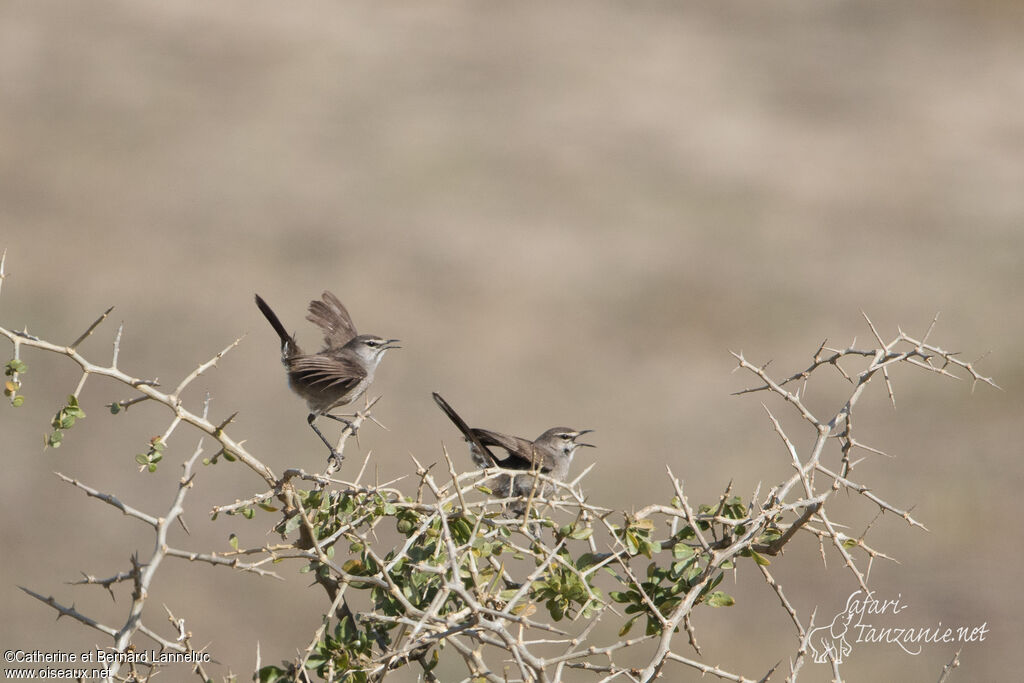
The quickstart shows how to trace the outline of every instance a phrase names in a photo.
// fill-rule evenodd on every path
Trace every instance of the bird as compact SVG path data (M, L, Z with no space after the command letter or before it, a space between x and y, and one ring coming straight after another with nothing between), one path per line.
M329 291L324 291L320 299L309 303L307 319L323 331L324 347L314 354L306 354L298 345L295 334L289 334L275 313L259 294L254 295L256 304L278 335L281 343L281 362L286 368L290 389L301 398L305 400L309 411L307 422L328 448L332 460L339 461L343 458L315 424L316 417L328 417L353 427L350 421L329 412L335 408L350 404L362 396L373 381L376 369L387 350L398 348L398 339L389 339L369 334L358 334L350 315L339 299Z
M433 396L436 403L455 425L469 444L471 457L480 468L499 466L504 469L521 470L531 473L538 471L559 482L563 482L567 479L575 451L580 447L594 447L593 444L578 442L577 438L594 431L589 429L577 430L566 427L554 427L547 430L533 441L484 429L470 428L441 395L434 391ZM529 495L534 488L534 476L503 475L491 492L501 497ZM499 459L490 448L502 448L508 455L503 459ZM543 485L537 490L543 495L552 489L549 485ZM513 508L521 513L523 508Z

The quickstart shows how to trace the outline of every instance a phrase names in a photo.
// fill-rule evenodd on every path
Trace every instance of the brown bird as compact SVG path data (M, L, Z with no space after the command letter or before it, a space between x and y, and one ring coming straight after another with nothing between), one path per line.
M361 397L373 381L376 368L387 350L400 347L395 345L396 339L387 339L374 335L359 335L346 308L334 294L324 290L321 300L310 301L307 319L322 329L324 336L324 347L315 354L305 354L298 345L294 334L288 334L276 314L259 295L255 295L256 304L278 334L281 342L281 360L286 369L290 388L305 401L309 410L308 423L329 449L332 458L340 458L339 454L314 423L319 415L342 422L351 427L352 422L328 412L332 409L349 404Z
M470 454L476 464L481 467L497 466L506 469L522 470L531 472L536 470L562 483L567 479L575 451L580 447L593 447L592 444L576 442L577 438L594 430L579 431L565 427L555 427L547 430L533 441L484 429L470 428L465 422L436 391L432 398L456 426L470 445ZM514 476L504 475L492 490L501 497L529 495L534 485L534 477L528 475ZM508 454L506 458L499 460L490 447L501 448ZM551 487L540 486L539 493L547 494Z

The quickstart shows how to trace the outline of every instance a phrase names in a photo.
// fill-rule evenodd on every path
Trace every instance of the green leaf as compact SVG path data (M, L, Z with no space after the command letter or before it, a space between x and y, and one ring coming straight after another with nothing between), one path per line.
M116 415L121 412L122 408L118 403L113 403L109 405L110 414Z
M16 373L19 374L26 372L27 367L20 359L11 359L5 366L5 375L10 376Z
M26 397L19 395L12 399L12 407L21 407L24 403Z
M672 549L673 557L678 560L691 557L695 554L694 549L684 543L676 542Z
M600 562L608 556L606 555L597 554L591 553L585 553L579 557L575 563L575 566L582 571Z
M628 530L625 535L625 543L627 551L631 556L638 554L639 546L636 536Z
M649 532L654 530L655 526L656 526L654 520L649 518L643 518L635 521L631 526L638 529Z
M302 518L298 513L293 513L275 527L283 536L287 536L297 530L301 526Z
M717 591L708 595L705 601L710 607L724 607L733 606L735 602L734 598L725 593Z
M636 615L628 620L618 633L618 637L622 637L628 634L636 620L640 618L641 615Z
M277 666L265 666L258 671L258 683L280 683L288 680L287 671Z
M755 563L761 566L767 566L771 564L770 560L752 550L751 549L750 554Z
M238 538L236 534L232 533L229 537L229 543L234 550L238 552L239 546Z

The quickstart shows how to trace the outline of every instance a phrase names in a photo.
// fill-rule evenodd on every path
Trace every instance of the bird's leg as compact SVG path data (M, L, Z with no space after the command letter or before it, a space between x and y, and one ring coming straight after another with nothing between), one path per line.
M339 453L318 428L315 424L316 413L310 413L307 419L309 425L329 449L330 453L329 460L338 463L343 459L343 455Z
M333 419L344 424L350 431L354 436L359 428L354 421L345 418L340 416L328 413L324 413L323 416Z

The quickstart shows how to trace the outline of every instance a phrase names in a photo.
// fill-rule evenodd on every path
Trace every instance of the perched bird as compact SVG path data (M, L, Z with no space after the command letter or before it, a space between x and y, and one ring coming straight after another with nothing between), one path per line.
M592 444L576 442L577 438L594 430L579 431L565 427L555 427L547 430L533 441L484 429L470 428L465 422L436 391L432 398L455 425L470 445L470 454L476 464L481 467L497 466L506 469L523 470L527 472L522 475L504 475L492 490L501 497L529 495L535 485L532 472L537 470L551 478L561 482L567 479L575 451L580 447L593 447ZM498 459L491 447L503 449L508 455L503 459ZM550 490L550 485L540 485L537 492L545 496Z
M350 421L329 413L332 409L349 404L361 397L373 381L376 368L387 350L400 347L395 345L396 339L387 339L374 335L359 335L346 308L334 294L325 290L320 300L310 301L307 319L323 330L325 346L315 354L304 353L297 343L295 335L290 335L267 303L256 293L255 303L277 333L281 342L281 360L286 369L290 388L306 402L309 410L308 423L330 450L331 458L340 458L339 454L313 421L319 416L328 417L352 426Z

